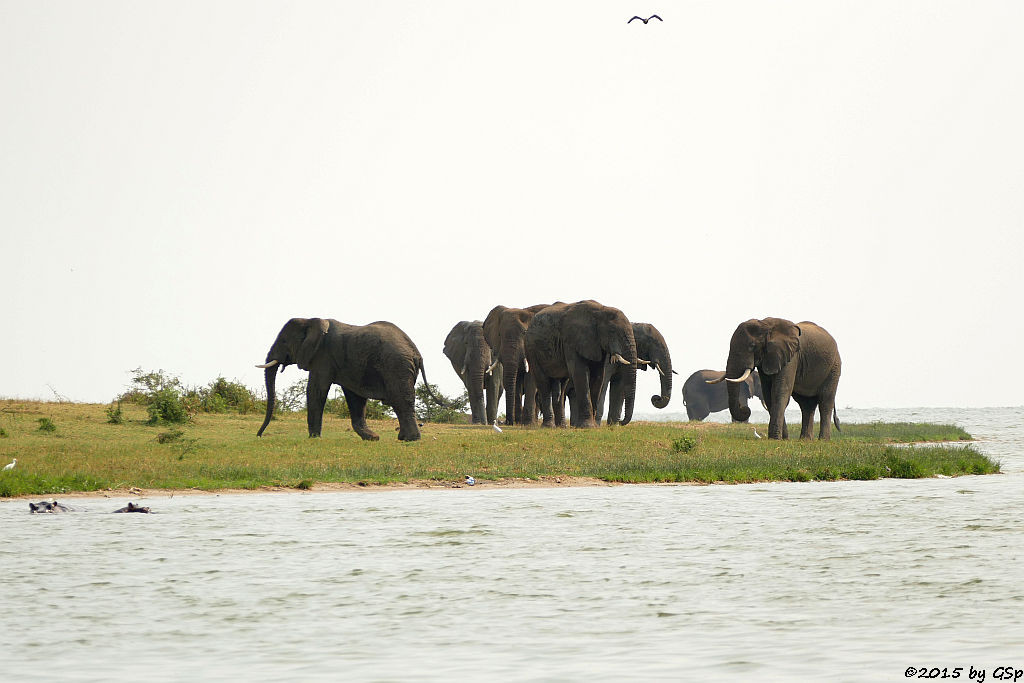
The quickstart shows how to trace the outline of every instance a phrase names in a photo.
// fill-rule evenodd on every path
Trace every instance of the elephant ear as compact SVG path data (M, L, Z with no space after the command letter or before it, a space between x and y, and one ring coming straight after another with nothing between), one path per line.
M596 312L576 310L565 316L562 333L563 342L573 347L578 354L588 360L594 362L602 360L604 354L599 333L601 326L598 319L604 312Z
M321 346L329 328L329 321L318 318L308 319L305 336L296 355L296 362L299 367L304 370L309 370L314 357Z
M790 361L800 348L799 338L801 333L799 327L788 321L779 319L773 321L767 333L765 355L761 365L764 373L770 375L778 374Z

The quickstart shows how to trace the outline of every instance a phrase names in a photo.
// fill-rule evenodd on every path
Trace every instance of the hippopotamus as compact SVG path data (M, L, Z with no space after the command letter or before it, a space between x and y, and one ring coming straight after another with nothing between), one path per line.
M30 509L30 513L60 513L68 511L72 509L55 501L51 502L47 501L43 501L36 503L29 502Z
M116 513L127 513L131 512L146 513L150 513L151 511L149 507L145 507L136 505L130 501L127 506L114 511Z

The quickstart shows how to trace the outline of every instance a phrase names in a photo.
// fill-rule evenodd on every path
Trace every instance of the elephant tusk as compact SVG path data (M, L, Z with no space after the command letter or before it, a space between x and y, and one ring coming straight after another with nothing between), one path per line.
M500 363L500 360L495 360L494 363L487 368L486 374L490 375L498 364Z
M723 382L725 379L724 373L723 376L719 378L711 380L705 380L705 383L711 385L717 384Z
M770 412L770 410L763 398L761 398L760 401L765 411Z
M745 382L750 375L752 370L751 368L748 368L740 378L733 379L731 378L725 377L725 381L732 383L740 383Z
M657 370L661 376L665 376L666 374L662 369L660 365L661 364L655 363L654 366Z
M255 367L260 368L266 368L273 367L279 363L279 361L278 360L274 360L270 362L265 364L256 365Z
M620 354L616 353L611 358L612 361L618 363L625 365L631 365L633 364L623 358Z
M637 360L637 364L640 365L647 365L651 363L650 361L638 358Z
M525 372L529 373L530 370L528 360L524 357L523 361L525 369Z

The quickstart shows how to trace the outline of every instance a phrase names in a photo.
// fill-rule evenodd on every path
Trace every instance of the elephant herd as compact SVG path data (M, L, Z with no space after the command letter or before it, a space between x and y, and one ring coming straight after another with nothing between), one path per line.
M443 351L467 389L473 424L496 424L500 400L504 394L505 425L535 425L539 415L543 427L565 426L565 400L569 400L569 426L592 429L601 423L607 402L607 423L627 425L633 417L637 370L659 372L661 391L650 400L659 410L669 404L674 371L666 340L652 324L630 322L622 311L588 299L574 303L539 304L525 308L494 307L483 320L457 322L445 338ZM307 387L307 422L310 437L319 436L327 396L333 383L342 387L350 411L353 430L364 440L378 440L365 421L366 401L373 398L392 406L399 420L399 440L410 441L421 438L414 410L415 381L420 374L426 380L422 357L412 340L394 324L382 321L359 327L330 319L292 318L285 324L260 367L265 369L268 412L257 436L262 436L273 414L276 372L293 363L310 372ZM816 408L820 413L819 439L829 439L836 394L842 364L835 340L822 328L810 322L793 323L776 317L742 322L732 336L725 372L704 370L691 374L682 388L689 419L700 420L728 406L734 421L746 421L751 414L746 401L756 395L769 411L768 438L789 438L783 412L792 397L802 410L801 438L810 438Z

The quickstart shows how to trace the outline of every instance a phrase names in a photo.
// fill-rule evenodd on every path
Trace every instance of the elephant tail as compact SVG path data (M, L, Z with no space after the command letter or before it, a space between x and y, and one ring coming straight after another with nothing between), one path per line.
M419 371L423 379L425 389L429 396L440 406L450 407L449 403L435 395L431 389L431 386L425 375L425 367L421 358L419 364Z
M833 422L838 432L842 433L840 425L840 420L839 420L837 411L833 408Z

